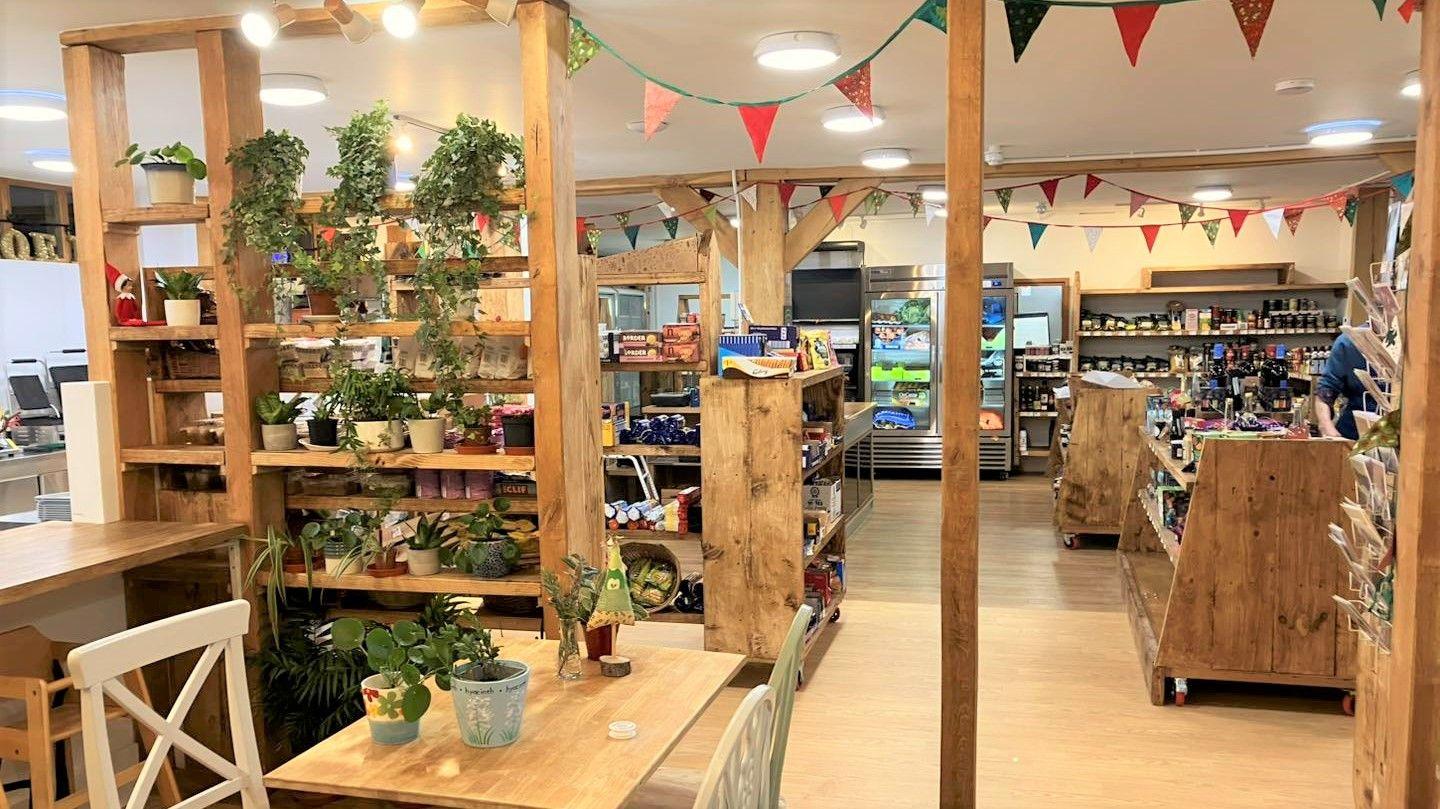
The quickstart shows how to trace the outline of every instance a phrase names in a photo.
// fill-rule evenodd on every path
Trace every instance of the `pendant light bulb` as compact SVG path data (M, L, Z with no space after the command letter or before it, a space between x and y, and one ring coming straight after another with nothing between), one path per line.
M425 0L397 0L385 8L381 17L382 24L388 33L395 37L403 39L412 37L417 32L419 25L419 14Z
M341 32L350 44L358 44L367 40L373 32L373 23L367 18L354 12L344 0L325 0L324 5L325 10L335 22L339 25Z
M268 47L275 39L281 29L294 21L296 16L293 8L283 2L255 8L245 13L241 18L240 25L243 34L247 40L258 47Z

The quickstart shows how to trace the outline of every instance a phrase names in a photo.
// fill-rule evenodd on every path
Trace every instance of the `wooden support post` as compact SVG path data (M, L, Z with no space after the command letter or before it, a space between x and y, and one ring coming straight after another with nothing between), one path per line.
M950 214L946 221L946 287L943 355L947 374L942 378L944 459L942 464L941 529L941 779L938 805L944 809L968 809L976 805L978 652L979 376L982 262L982 211L985 0L950 0L948 7L946 182Z
M705 217L701 209L707 204L704 197L688 186L671 185L654 187L653 191L663 201L674 208L678 215L682 215L698 232L714 232L722 256L736 266L740 265L738 250L738 236L736 230L725 217L717 216L713 217L713 222Z
M557 570L565 552L583 553L595 564L602 564L603 492L600 427L600 369L594 343L598 332L597 289L594 262L580 262L577 250L570 83L565 73L569 36L568 7L544 0L532 0L518 6L531 282L531 351L535 390L536 470L542 566ZM545 609L546 632L553 637L559 629L553 610Z
M1359 279L1363 291L1368 295L1371 291L1371 267L1373 263L1383 261L1387 242L1389 215L1389 194L1378 194L1361 198L1358 203L1353 231L1352 268L1349 277ZM1346 317L1351 323L1359 324L1368 317L1358 296L1348 296Z
M1392 647L1388 715L1383 721L1390 759L1388 775L1379 805L1386 807L1434 807L1440 800L1440 782L1435 778L1440 757L1440 626L1434 619L1440 608L1440 461L1440 429L1431 430L1440 424L1440 330L1427 327L1440 320L1440 194L1440 13L1421 13L1421 58L1422 92L1418 130L1411 257L1406 319L1410 326L1404 348L1401 445L1396 542Z
M878 186L880 181L868 179L851 179L837 182L826 197L808 211L786 237L784 248L784 271L791 271L828 236L839 226L829 200L845 196L841 218L847 216L862 204L869 190Z
M743 237L740 245L742 260L740 264L740 297L757 323L778 324L786 322L784 315L788 268L784 266L787 220L786 211L780 200L778 185L771 183L755 185L756 201L755 208L741 214ZM742 200L737 200L738 204L744 208L749 206Z
M109 381L112 411L119 416L114 433L117 450L149 443L148 396L145 383L147 363L140 344L117 344L110 341L112 290L105 273L107 261L131 277L138 296L141 283L139 245L135 228L108 228L101 212L106 208L134 207L132 168L112 166L130 142L125 99L124 56L96 47L84 45L64 48L63 57L69 112L72 158L76 165L73 202L75 208L79 271L85 320L90 379ZM122 513L126 519L155 519L155 474L153 470L124 470L117 461Z

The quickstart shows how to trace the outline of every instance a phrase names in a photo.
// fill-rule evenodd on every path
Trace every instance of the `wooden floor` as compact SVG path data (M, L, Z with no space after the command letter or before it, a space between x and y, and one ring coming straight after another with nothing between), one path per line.
M1118 593L1113 548L1061 549L1051 528L1049 488L1039 476L982 483L980 806L1000 808L1163 808L1350 807L1350 723L1331 694L1262 693L1192 686L1189 706L1150 706ZM807 686L797 696L783 791L790 807L935 807L938 786L938 482L907 480L880 483L876 510L847 541L849 588L842 619L809 661ZM702 768L744 689L730 688L670 757L673 765ZM625 638L699 646L698 627L653 624L626 631Z

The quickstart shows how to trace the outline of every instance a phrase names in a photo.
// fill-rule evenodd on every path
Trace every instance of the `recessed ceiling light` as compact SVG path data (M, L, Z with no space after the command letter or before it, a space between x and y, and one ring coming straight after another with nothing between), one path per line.
M69 149L45 148L28 150L24 153L31 165L38 169L60 173L74 173L75 169Z
M631 121L626 123L626 129L631 132L644 135L645 129L645 123L642 119L638 121ZM661 121L656 127L654 131L658 133L668 128L668 121Z
M878 148L865 150L861 155L861 164L871 169L882 170L890 170L902 168L909 165L911 161L909 150L902 148Z
M398 38L408 38L413 36L419 28L419 13L425 0L396 0L392 4L386 7L382 13L381 20L382 24L388 33Z
M66 97L54 92L27 90L0 90L0 118L28 122L42 122L66 119Z
M401 193L408 193L413 192L416 188L416 184L412 176L397 179L394 185L394 191Z
M260 96L263 103L281 106L306 106L322 102L328 98L328 93L322 80L312 75L284 73L262 74Z
M1231 186L1220 184L1218 185L1210 185L1197 187L1194 191L1192 196L1194 200L1202 202L1217 202L1230 199L1234 195Z
M1309 137L1310 145L1322 147L1339 147L1355 145L1369 141L1373 138L1382 121L1370 119L1355 119L1320 123L1307 127L1304 131Z
M918 187L924 201L942 203L948 200L948 195L945 186L937 184L923 184Z
M1401 95L1410 98L1418 98L1421 94L1421 89L1420 72L1417 70L1407 72L1401 90Z
M1315 90L1316 82L1311 78L1293 78L1279 81L1275 84L1274 90L1277 94L1286 96L1307 94Z
M852 105L842 105L825 110L822 114L822 126L831 131L851 133L867 131L881 126L885 120L883 108L876 106L872 107L872 115L868 117L858 108Z
M274 41L280 29L292 23L297 18L293 9L288 3L276 3L259 6L243 14L240 23L242 32L247 40L258 47L266 47Z
M778 70L801 71L823 67L836 61L840 54L838 41L834 34L814 31L795 31L773 34L762 38L754 49L754 57L761 66Z

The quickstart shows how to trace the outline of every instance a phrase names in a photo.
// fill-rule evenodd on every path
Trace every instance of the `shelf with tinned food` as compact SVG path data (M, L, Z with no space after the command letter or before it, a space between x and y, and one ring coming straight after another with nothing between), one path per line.
M308 575L302 572L281 574L286 587L375 592L401 592L466 596L541 596L541 591L538 571L530 569L496 579L486 579L452 570L446 570L432 575L418 576L407 573L395 576L377 577L363 572L343 575L333 575L319 571ZM262 583L268 583L269 574L262 573L259 577Z
M1148 338L1157 339L1180 338L1219 338L1241 336L1279 336L1283 335L1324 336L1339 334L1339 327L1334 328L1290 328L1210 330L1174 330L1162 329L1140 330L1083 330L1075 332L1078 337L1103 338Z
M535 457L531 455L483 454L461 454L451 450L435 453L415 453L409 450L402 450L364 453L362 461L355 453L346 451L315 451L300 449L285 451L256 451L251 454L252 465L258 468L354 468L463 470L527 472L535 470Z
M802 570L807 567L814 561L822 556L831 543L841 532L848 520L848 515L833 520L822 529L811 550L805 554L803 559Z
M835 460L844 455L844 449L841 443L837 442L825 455L815 462L803 468L802 475L802 480L808 480L813 476L828 466Z

